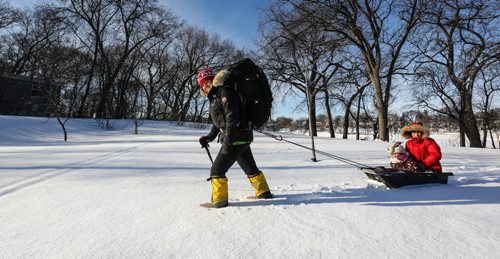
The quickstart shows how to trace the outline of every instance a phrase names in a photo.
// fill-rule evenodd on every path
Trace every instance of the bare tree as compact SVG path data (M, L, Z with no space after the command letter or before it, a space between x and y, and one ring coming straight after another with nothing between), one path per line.
M152 119L154 116L154 110L157 109L158 96L160 92L165 90L168 81L170 80L169 75L172 74L168 72L175 66L172 61L171 56L173 55L170 50L173 38L158 38L159 42L156 44L149 43L150 47L148 47L141 49L144 53L139 65L139 68L135 70L133 77L140 84L145 95L146 103L146 108L145 119Z
M357 139L359 139L359 120L361 105L360 106L366 87L370 86L370 81L366 74L362 68L362 65L357 58L350 58L349 63L350 67L345 67L335 78L335 83L336 87L330 89L332 96L341 103L344 107L343 130L343 139L347 139L349 130L349 118L351 117L355 119L358 134ZM355 100L358 100L357 111L354 115L351 109L355 104Z
M261 24L261 34L260 45L264 67L278 87L286 87L297 90L303 94L307 104L310 122L310 136L317 136L316 121L316 102L318 93L324 92L330 85L331 80L336 71L340 68L338 57L336 50L339 46L334 35L322 30L314 23L310 23L298 17L299 13L290 10L285 2L269 6L266 12L266 17ZM330 110L329 98L325 98L327 109ZM330 114L330 125L332 118Z
M137 64L134 60L140 48L161 35L171 33L173 28L177 27L177 20L171 13L160 8L154 1L128 0L113 1L109 0L72 0L64 8L71 18L72 24L76 35L93 56L92 68L91 72L94 73L94 69L99 69L100 94L96 110L96 117L111 117L114 109L114 115L122 113L124 96L126 92L127 83L130 79L133 70ZM93 80L91 75L87 82L86 98ZM113 90L115 90L115 107L112 107Z
M418 61L417 71L422 72L423 76L434 75L444 70L454 90L447 89L443 83L442 74L437 75L440 80L428 79L435 82L436 92L440 92L442 96L451 102L444 103L446 109L450 111L453 104L453 114L449 113L460 125L460 145L465 147L465 134L469 140L471 147L482 147L479 131L473 108L473 99L477 79L481 70L489 66L498 66L500 58L500 38L498 27L500 14L498 5L496 1L484 0L464 1L434 0L433 8L428 10L424 20L426 25L423 29L422 37L414 44L419 50L421 57Z
M37 69L38 64L43 56L39 54L44 52L48 45L55 41L60 37L59 33L62 29L60 25L61 17L53 10L45 6L39 6L32 10L27 9L20 17L20 19L16 25L16 30L6 38L6 48L4 52L4 60L8 67L8 73L33 77L38 72Z
M482 83L478 88L480 100L477 105L478 109L481 111L482 129L483 130L482 134L482 143L483 147L486 147L488 132L490 135L493 147L495 148L495 144L492 133L493 127L492 123L493 119L492 112L491 112L494 101L494 97L497 96L500 91L500 66L495 66L497 67L485 71L481 71L479 78Z
M33 55L35 63L34 66L35 70L33 75L39 78L42 78L49 83L49 89L48 98L51 105L50 116L56 117L59 124L63 131L64 137L64 141L67 141L68 135L66 124L73 116L75 107L72 99L63 99L60 97L65 97L68 90L72 88L72 83L77 84L79 83L74 81L74 77L79 77L79 73L77 67L81 68L81 62L77 59L80 53L76 49L69 46L64 46L64 42L68 42L68 33L67 29L64 25L64 18L60 10L47 5L37 5L34 10L36 21L37 35L44 35L43 48L38 49Z
M16 9L12 7L8 1L4 0L0 0L0 30L1 30L8 27L12 25L17 21L19 20L19 13Z
M421 67L418 74L415 77L415 81L412 93L416 104L437 113L445 115L458 123L460 129L465 129L464 121L460 119L461 108L460 105L460 96L456 89L452 85L446 71L440 66L428 64L425 68ZM463 134L461 134L461 145L465 146L465 138ZM413 122L418 118L412 118Z
M418 23L428 1L422 0L407 0L403 1L389 0L374 0L370 1L352 0L317 1L313 0L288 0L297 11L306 13L303 17L308 17L311 21L319 24L327 31L336 33L341 35L353 45L359 52L365 63L365 69L370 79L373 90L378 117L379 133L378 138L387 141L389 137L388 132L388 112L394 77L400 73L406 73L412 57L406 57L407 52L404 48L408 40Z
M6 36L8 28L14 25L16 21L20 20L20 16L18 12L12 7L8 1L0 0L0 74L4 72L9 70L9 65L7 61L4 47L9 46L8 41L9 37Z
M91 94L91 88L94 83L98 83L97 79L94 82L94 76L100 56L101 50L104 49L105 36L110 34L110 27L117 10L112 8L112 1L100 0L86 0L82 1L72 0L66 5L67 0L58 0L62 5L61 7L67 14L68 27L72 29L74 36L78 38L83 48L87 50L92 59L86 80L85 87L78 112L79 117L84 116L84 111L87 106L87 100Z

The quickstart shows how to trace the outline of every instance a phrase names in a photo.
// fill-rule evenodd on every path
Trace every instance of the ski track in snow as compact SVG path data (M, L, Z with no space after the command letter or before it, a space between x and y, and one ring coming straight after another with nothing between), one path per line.
M143 144L121 150L109 152L108 154L85 159L81 161L74 163L69 164L61 169L53 170L49 170L43 171L27 178L22 180L0 186L0 198L6 195L23 189L43 182L51 179L57 177L79 170L79 168L84 168L127 154L140 151L154 144L152 143ZM16 166L11 168L2 168L4 169L13 170L17 170Z

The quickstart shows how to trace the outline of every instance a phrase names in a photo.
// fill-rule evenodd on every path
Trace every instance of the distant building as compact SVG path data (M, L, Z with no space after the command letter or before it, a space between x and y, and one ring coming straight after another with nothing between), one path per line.
M17 75L2 74L0 77L0 114L9 115L18 115L41 116L48 115L53 109L52 105L50 105L50 98L52 89L47 81L39 80Z

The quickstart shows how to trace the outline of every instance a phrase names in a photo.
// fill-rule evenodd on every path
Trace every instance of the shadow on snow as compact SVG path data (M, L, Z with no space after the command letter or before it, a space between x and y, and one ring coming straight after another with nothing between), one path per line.
M417 206L438 206L455 205L478 204L500 204L500 186L471 186L428 184L430 185L410 186L397 189L378 189L378 187L373 188L353 188L330 192L295 193L293 194L277 194L275 199L268 200L244 201L238 201L230 202L230 206L237 207L268 206L288 206L347 203L355 203L366 206L381 206L394 207Z

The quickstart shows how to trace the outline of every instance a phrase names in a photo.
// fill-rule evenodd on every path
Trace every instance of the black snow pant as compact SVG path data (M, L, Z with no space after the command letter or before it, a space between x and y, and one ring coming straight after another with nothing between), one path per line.
M220 150L211 168L210 176L216 178L225 177L226 173L232 165L236 162L238 163L247 176L252 176L258 174L259 170L256 165L252 152L251 153L250 143L246 144L240 145L234 145L232 150L230 153L224 154Z

